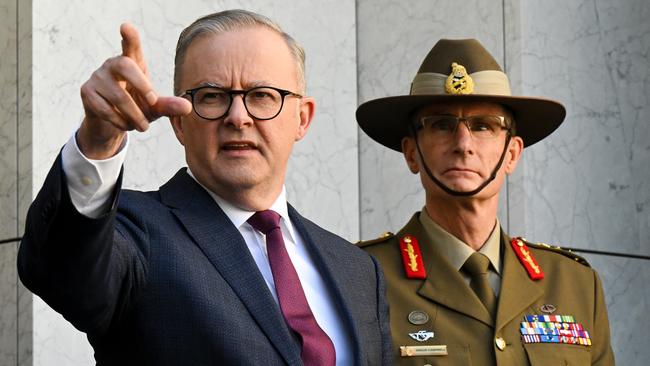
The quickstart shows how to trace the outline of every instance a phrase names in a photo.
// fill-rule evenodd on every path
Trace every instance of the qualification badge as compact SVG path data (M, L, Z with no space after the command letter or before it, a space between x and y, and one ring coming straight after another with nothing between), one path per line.
M402 257L405 271L407 278L420 279L426 279L426 274L420 249L417 239L414 236L407 234L400 239L400 250Z
M467 72L465 67L455 62L451 64L452 69L451 73L447 78L445 84L445 90L447 94L473 94L474 84L473 80Z
M541 268L531 254L528 248L520 238L516 237L511 240L511 245L517 257L526 270L529 276L533 280L539 280L544 278L544 274L541 269Z
M409 333L409 336L413 339L419 342L424 342L434 337L434 331L421 330L413 333Z

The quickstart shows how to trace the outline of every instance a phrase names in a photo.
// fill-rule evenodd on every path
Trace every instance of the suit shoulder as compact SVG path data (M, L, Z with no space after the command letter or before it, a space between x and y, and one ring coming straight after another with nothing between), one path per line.
M331 242L335 242L347 244L351 244L350 242L337 234L326 229L322 227L318 224L305 217L301 216L296 216L291 218L293 223L297 226L301 226L308 231L310 235L314 236L314 240L322 240Z
M367 254L365 253L348 240L326 229L306 218L301 216L295 216L291 218L294 226L302 236L306 234L308 238L316 244L321 243L328 243L324 248L331 250L339 254L343 254L349 256L353 256L356 258L361 258L358 256L367 256Z
M572 260L585 266L590 267L590 265L586 259L582 257L567 249L565 249L559 246L550 245L545 243L538 242L538 243L528 241L524 239L520 239L525 242L527 246L533 248L562 255Z
M389 240L395 236L392 232L386 232L382 234L377 238L369 240L361 240L355 243L355 245L361 248L367 247L372 245L379 244L385 242Z
M161 200L159 191L142 191L126 189L123 189L120 194L119 204L121 209L130 208L130 209L137 208L150 208L161 205Z

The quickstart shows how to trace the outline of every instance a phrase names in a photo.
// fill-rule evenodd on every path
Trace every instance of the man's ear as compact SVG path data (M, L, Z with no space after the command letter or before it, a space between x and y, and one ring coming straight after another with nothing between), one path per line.
M401 142L402 151L406 162L408 166L410 171L414 174L418 174L420 169L418 161L417 150L415 139L412 137L404 137Z
M300 99L299 111L299 115L300 123L297 130L295 141L301 140L306 134L311 124L315 111L316 104L314 97L304 97Z
M524 147L524 143L522 138L518 136L513 136L510 141L507 154L509 156L505 165L505 170L506 174L510 175L515 169L522 155Z
M184 146L184 134L182 121L182 117L178 116L171 116L170 119L171 124L175 134L179 142Z

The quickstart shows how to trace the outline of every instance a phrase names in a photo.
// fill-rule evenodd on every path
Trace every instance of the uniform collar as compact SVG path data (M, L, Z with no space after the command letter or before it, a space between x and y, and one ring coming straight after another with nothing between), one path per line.
M453 268L459 271L465 262L475 251L467 244L453 235L449 233L432 220L424 207L419 216L419 220L430 239L435 249L451 264ZM500 240L501 240L499 220L497 218L494 227L489 237L479 251L488 257L496 273L500 275L501 271Z

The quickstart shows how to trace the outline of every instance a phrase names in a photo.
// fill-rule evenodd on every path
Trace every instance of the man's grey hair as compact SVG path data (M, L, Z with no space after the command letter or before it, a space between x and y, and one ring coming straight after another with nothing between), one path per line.
M262 15L253 12L238 9L219 12L207 15L198 19L182 31L179 37L176 48L174 72L174 94L179 97L184 92L180 90L180 84L181 70L187 50L193 41L199 37L210 34L215 35L222 33L241 29L254 26L260 26L265 27L276 32L283 37L296 63L298 85L299 89L298 93L304 94L305 88L305 54L304 50L295 40L295 39L283 31L279 25L270 19Z

